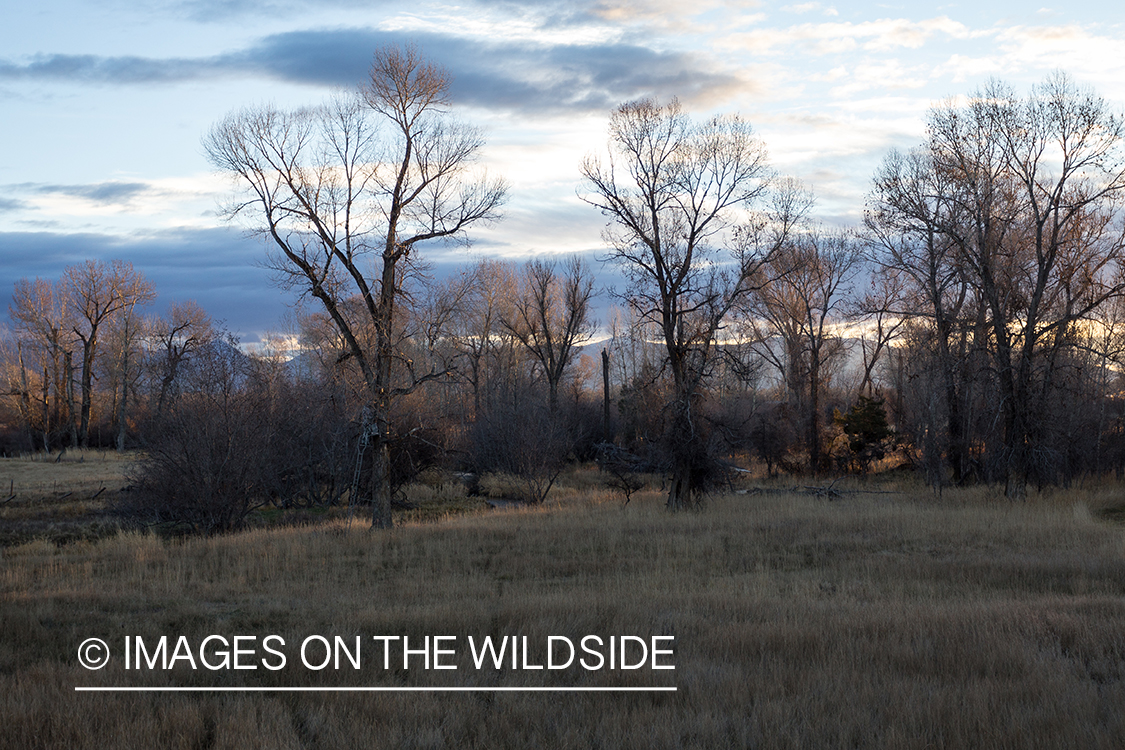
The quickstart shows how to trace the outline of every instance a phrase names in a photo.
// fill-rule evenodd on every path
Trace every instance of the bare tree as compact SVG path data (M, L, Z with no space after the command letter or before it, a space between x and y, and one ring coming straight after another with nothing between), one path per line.
M903 298L905 284L900 274L890 272L875 275L871 278L869 290L863 297L850 306L846 316L861 323L859 342L862 361L862 375L856 394L866 394L869 398L876 395L876 369L902 332L909 317L897 311Z
M515 292L518 286L515 272L511 263L483 258L467 272L467 292L462 299L460 310L449 332L452 342L464 363L459 369L460 375L469 385L472 392L474 421L482 417L487 394L512 373L516 365L515 338L503 325L503 320L512 318Z
M282 444L294 431L279 429L269 402L268 391L258 379L251 360L236 349L237 340L231 339L206 347L193 358L189 372L190 382L183 397L171 402L150 427L144 458L129 469L129 481L135 490L122 498L116 510L127 518L147 525L185 526L198 533L220 533L238 530L252 511L270 502L269 491L280 473L290 469L278 465L289 457Z
M391 402L445 372L414 372L412 359L400 351L399 305L410 302L402 293L420 243L460 238L468 227L497 219L507 190L503 180L472 176L469 171L484 143L479 131L448 116L450 75L425 59L415 47L386 47L376 52L369 81L358 97L342 98L324 107L285 112L268 107L238 111L214 127L204 141L211 163L236 177L249 192L245 200L230 207L231 216L253 212L257 231L266 236L277 253L274 265L286 284L319 301L341 334L348 358L360 370L367 389L372 419L372 527L391 526L391 499L387 482ZM369 115L380 115L378 125Z
M134 297L117 315L109 320L108 337L113 356L108 368L113 396L112 419L115 437L115 444L117 452L124 452L128 428L127 413L130 393L136 391L135 386L142 373L143 355L143 340L145 332L145 321L135 310L142 301Z
M1125 297L1114 297L1095 312L1093 325L1081 327L1076 345L1087 352L1091 365L1088 369L1088 376L1096 382L1097 404L1096 432L1092 460L1094 472L1101 475L1106 467L1106 449L1112 435L1110 406L1119 400L1115 397L1120 390L1121 374L1125 366Z
M0 396L15 397L15 411L26 442L26 449L34 449L39 437L35 428L35 419L32 407L32 387L23 353L23 341L13 335L11 330L0 323L0 367L3 371L4 391L0 391Z
M970 471L965 400L968 336L972 323L965 316L974 306L974 291L966 268L958 259L958 239L947 230L959 224L957 192L950 174L934 168L932 157L922 149L904 154L892 151L878 171L865 220L868 242L884 287L892 287L898 291L868 305L869 311L896 316L901 320L924 320L930 324L940 392L930 395L931 412L936 397L944 404L946 444L943 449L955 483L961 483ZM932 443L937 425L934 421L925 435Z
M190 301L170 304L164 315L152 319L148 324L149 334L153 346L156 374L159 379L159 391L157 401L157 415L162 413L171 395L181 367L195 353L215 340L217 335L209 316L196 302Z
M752 323L759 331L760 351L782 374L797 411L803 416L805 441L810 471L818 474L822 468L822 399L832 365L844 354L844 342L839 329L850 282L858 272L862 256L854 240L845 234L809 232L788 242L770 260L765 270L773 279L773 283L761 285L748 300L747 310Z
M991 356L1002 430L1002 476L1010 496L1022 496L1030 473L1040 471L1047 454L1042 406L1049 405L1077 324L1091 317L1100 306L1125 292L1122 273L1125 250L1120 205L1125 192L1125 121L1102 100L1057 73L1023 99L998 82L973 95L966 105L947 103L931 111L926 145L916 156L889 162L877 179L874 222L892 266L910 274L922 288L935 314L939 346L946 338L944 317L934 303L960 305L966 285L975 299L980 340ZM896 257L896 245L911 252Z
M748 204L766 196L772 174L766 164L766 151L745 120L737 116L716 117L696 125L675 100L663 105L651 98L620 105L609 123L609 161L589 156L581 167L589 189L582 198L610 218L605 234L610 259L621 266L631 281L626 297L641 319L654 322L661 333L673 387L665 436L672 478L667 507L677 509L692 505L711 472L696 415L717 332L731 307L758 283L762 266L776 251L807 206L798 191L784 191L771 216L751 215Z
M614 305L609 308L608 332L610 336L609 343L611 366L611 381L615 382L619 387L626 386L640 376L643 371L651 369L653 360L658 358L654 351L653 341L655 337L654 324L650 321L644 321L638 317L634 308L626 304L624 308Z
M521 292L515 302L512 316L503 320L503 324L518 340L539 365L548 384L548 404L551 415L557 413L559 385L579 346L590 340L595 324L590 315L590 302L593 295L593 279L588 269L576 255L566 263L562 278L555 274L555 263L532 260L526 265Z
M113 316L128 308L151 301L156 296L152 284L141 274L134 271L130 263L118 260L107 263L99 261L89 260L84 263L66 268L62 278L67 288L72 319L71 330L81 345L81 401L78 439L81 447L88 447L93 391L94 368L102 325Z
M70 373L66 366L67 354L72 343L67 316L66 289L62 284L40 279L20 279L15 285L9 310L19 342L17 350L20 373L19 379L29 432L33 430L41 437L43 450L50 450L53 433L72 421L73 416L68 409L67 383ZM35 368L35 372L28 376L28 366Z

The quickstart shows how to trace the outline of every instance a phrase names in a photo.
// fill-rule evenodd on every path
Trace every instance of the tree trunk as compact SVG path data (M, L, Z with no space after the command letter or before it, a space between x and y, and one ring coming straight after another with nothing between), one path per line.
M686 385L682 384L677 388L679 394L672 406L673 413L665 443L671 453L671 485L666 505L669 510L676 511L687 509L695 504L697 491L693 479L693 452L698 439L693 428L692 407L692 395Z
M557 414L558 410L558 380L555 376L550 377L548 382L549 390L549 413L553 416Z
M78 447L79 439L79 435L75 409L72 355L69 351L65 353L65 374L66 378L65 387L70 435L70 443L71 447Z
M387 442L383 433L385 427L383 423L378 423L380 433L375 437L372 461L372 529L389 529L393 527L393 521L391 509L391 489L388 481L389 463L389 452Z
M389 441L390 437L390 394L392 387L392 365L394 353L393 338L394 307L396 286L396 260L392 254L395 248L392 234L388 237L387 248L383 256L382 278L375 321L376 351L373 388L375 395L372 411L373 422L377 427L379 433L375 436L372 466L372 529L388 529L393 527L391 504Z
M44 452L50 452L51 413L50 404L50 381L48 377L48 369L44 365L43 372L42 389L43 447Z
M694 505L696 490L693 483L692 451L695 438L691 433L690 400L681 400L675 405L676 415L671 424L671 434L668 443L674 453L672 457L672 474L670 490L666 505L669 510L676 511L688 509Z
M470 357L471 377L471 384L473 395L474 413L474 422L479 423L482 417L481 400L481 365L480 356Z
M1011 405L1006 411L1006 441L1009 451L1008 472L1005 495L1011 499L1025 499L1027 482L1031 472L1031 444L1033 437L1031 433L1030 396L1030 352L1024 351L1014 381L1011 387Z
M161 380L161 384L157 406L157 416L160 416L163 412L170 389L176 375L178 360L172 360L168 365L168 370Z
M608 444L613 442L613 436L611 432L610 419L610 388L609 365L609 353L604 347L601 353L602 362L603 386L603 441Z
M29 386L25 364L22 355L22 346L17 342L17 347L18 361L20 372L20 409L29 442L29 446L34 450L35 438L32 422Z
M668 510L677 511L688 509L693 503L692 495L693 491L690 478L690 472L679 468L674 472L667 504Z
M947 459L951 469L953 484L960 485L965 479L969 469L966 442L964 438L964 426L953 353L949 345L950 323L943 319L939 309L938 318L938 338L940 365L944 389L948 436Z
M126 345L123 351L121 373L121 393L117 405L117 426L116 447L117 453L123 453L125 449L126 429L126 404L128 388L128 376L129 358L128 345Z
M809 463L811 474L816 475L821 473L821 455L822 451L820 434L819 393L819 353L813 352L810 358L809 383L809 410L807 426L807 438L806 443L809 454Z
M91 419L93 364L95 349L93 333L88 340L84 341L81 380L81 420L78 435L82 448L89 448L89 431Z

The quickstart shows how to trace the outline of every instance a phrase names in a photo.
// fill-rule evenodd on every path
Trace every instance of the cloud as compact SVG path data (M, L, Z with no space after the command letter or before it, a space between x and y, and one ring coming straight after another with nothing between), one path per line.
M685 18L701 14L723 5L715 0L697 0L691 3L685 3L680 0L593 0L586 3L586 12L604 21L615 23L641 23L660 26L665 28L674 26L682 28Z
M150 191L151 187L148 183L110 181L90 184L60 185L26 183L12 187L21 188L30 192L83 199L103 206L125 204L131 200Z
M465 104L523 112L604 111L630 99L651 95L666 97L676 95L688 102L715 102L748 85L736 75L713 69L715 65L700 55L670 51L657 51L641 45L622 43L571 44L543 44L516 42L486 42L438 33L405 33L363 29L293 31L269 36L247 49L199 59L41 55L24 64L0 60L0 80L28 79L110 84L161 84L218 77L259 75L307 85L351 87L361 82L368 72L373 51L382 45L414 42L454 74L454 99Z
M1022 66L1031 66L1050 69L1064 63L1067 69L1081 76L1112 81L1119 84L1125 68L1125 59L1121 54L1121 38L1098 33L1093 29L1073 24L1045 26L1015 26L998 31L997 38L1000 48L1008 59Z
M846 78L846 82L832 88L831 92L833 96L841 98L850 98L861 92L874 89L885 91L901 89L919 89L927 84L926 69L922 66L907 66L895 59L879 61L859 63L852 68Z
M953 53L947 60L936 67L933 72L934 77L948 77L953 83L962 83L970 79L991 73L998 74L1004 72L1006 65L1002 58L990 55L972 57Z
M7 61L0 61L0 80L61 80L82 83L108 83L125 84L178 82L212 75L220 70L215 61L183 59L158 60L132 56L106 57L83 55L49 54L33 56L30 62L22 65Z
M308 13L311 5L305 0L180 0L171 6L172 12L196 22L207 23L228 22L242 16L275 18L295 16ZM314 7L321 12L333 9L370 9L374 6L390 4L390 0L319 0Z
M225 321L232 331L248 334L277 327L287 312L291 296L279 290L271 281L270 272L259 264L266 258L260 239L248 239L232 229L185 229L181 228L125 237L93 233L37 232L0 232L0 310L6 309L14 282L21 278L57 279L66 266L92 259L108 260L118 258L131 262L136 269L155 283L159 296L158 309L171 300L194 299L214 317Z
M455 72L454 91L460 100L481 106L534 111L604 111L615 107L623 101L654 95L663 98L677 96L689 103L705 103L723 99L735 91L748 89L748 84L735 75L713 71L704 59L687 53L659 52L637 45L603 44L599 45L514 46L494 49L484 64L473 65L472 58L481 50L469 48L448 67Z
M20 278L58 279L65 267L92 259L102 260L123 259L155 284L158 296L154 309L160 311L171 301L195 300L214 318L221 321L245 342L256 341L263 332L279 330L291 315L297 295L281 290L263 264L268 255L262 239L246 237L232 228L191 229L179 228L126 237L95 233L35 232L0 232L0 315L7 309L14 284ZM431 266L431 276L439 280L457 272L484 256L497 257L510 248L482 239L467 248L430 243L423 249L422 261ZM306 309L320 311L319 303L311 301ZM593 262L600 279L606 270ZM593 253L586 253L592 263Z
M889 18L857 23L847 22L807 23L779 29L763 29L733 36L728 42L762 53L778 51L791 52L796 49L822 54L846 53L861 48L868 51L886 51L898 48L919 48L935 35L942 34L953 39L968 39L988 32L974 32L961 23L943 16L919 21Z
M169 214L201 200L213 201L213 188L196 180L165 179L150 181L125 181L115 180L82 184L58 184L29 182L0 185L0 191L10 197L0 209L15 217L21 226L42 229L56 229L66 222L81 221L81 231L94 231L88 222L111 217L118 219L126 215L173 220L177 226L183 223L182 216L178 220ZM70 226L70 231L78 231L80 227Z
M462 15L478 15L490 11L499 11L509 16L521 17L534 14L542 27L582 26L600 22L619 24L637 23L664 26L678 25L681 29L684 19L721 6L730 7L730 0L698 0L690 5L676 0L471 0L463 5L445 6ZM311 8L307 0L181 0L172 6L173 12L197 22L226 22L242 16L271 18L307 16ZM370 10L374 7L391 6L394 0L318 0L314 9L320 13L336 10ZM746 0L740 4L747 8L759 6L758 0Z
M819 2L807 2L799 4L783 6L780 9L781 11L796 14L803 14L813 12L820 12L824 15L833 16L837 16L838 12L833 6L825 7Z

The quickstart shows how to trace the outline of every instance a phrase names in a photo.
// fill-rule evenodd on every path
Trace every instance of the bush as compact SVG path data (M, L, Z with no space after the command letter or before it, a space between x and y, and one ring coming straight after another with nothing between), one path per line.
M161 417L148 441L146 458L136 466L130 477L134 490L119 510L130 519L147 524L171 524L202 533L225 532L241 528L250 512L270 501L269 490L274 483L269 457L276 436L270 423L268 406L258 394L231 393L215 396L184 397Z
M136 466L130 477L134 490L117 510L132 522L149 525L166 524L200 533L228 532L241 528L255 509L268 505L284 508L324 507L338 503L349 489L355 462L354 426L342 412L331 386L313 381L294 381L284 371L244 357L230 347L218 349L196 360L189 387L159 415L144 426L145 459Z
M472 456L473 470L479 475L490 474L506 474L516 479L516 500L538 505L544 500L568 460L573 442L560 418L550 413L546 406L533 402L517 408L497 408L476 423L472 436Z
M866 473L872 461L882 459L885 454L885 441L894 434L888 425L883 400L870 398L861 395L853 406L843 415L837 410L833 419L847 437L847 446L850 453L846 458L847 468L860 473Z

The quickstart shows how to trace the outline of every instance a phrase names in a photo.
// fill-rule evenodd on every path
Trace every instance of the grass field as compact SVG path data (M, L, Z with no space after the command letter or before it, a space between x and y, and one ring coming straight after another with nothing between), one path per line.
M1118 485L1063 491L1014 505L983 489L948 492L940 499L918 489L891 494L847 494L835 502L794 492L714 497L702 512L669 515L656 491L640 493L624 508L583 476L549 508L473 514L376 533L338 521L316 526L257 530L225 537L168 541L137 533L63 545L38 540L0 551L0 748L303 748L408 747L1121 748L1125 741L1125 527L1110 519L1125 503ZM474 669L464 645L466 637L527 635L531 644L586 635L675 636L674 671ZM124 670L120 652L125 636L185 638L194 645L210 635L282 635L290 661L283 670L192 670L182 659L173 670ZM676 686L675 693L75 693L77 686ZM457 635L456 670L384 669L373 635ZM313 634L365 639L363 667L312 671L298 664L297 644ZM117 653L105 669L89 672L77 664L78 645L88 637L104 638Z
M114 533L118 524L109 516L107 505L113 502L128 483L125 474L138 456L134 453L121 454L102 450L68 450L61 454L32 454L20 457L0 459L0 547L36 538L62 542L97 539Z

